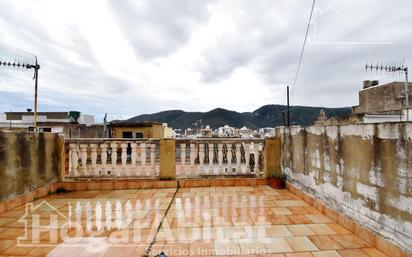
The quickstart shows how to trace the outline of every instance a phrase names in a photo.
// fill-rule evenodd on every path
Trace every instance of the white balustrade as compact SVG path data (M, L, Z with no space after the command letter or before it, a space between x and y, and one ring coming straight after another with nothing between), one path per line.
M232 141L223 139L221 140L213 139L209 141L201 139L203 140L192 140L188 143L177 143L180 147L176 150L180 160L177 165L177 177L196 177L204 175L244 175L263 176L263 165L260 163L263 159L263 145L260 141L236 140L238 139ZM188 156L190 164L186 164L186 147L189 143L189 156Z
M110 140L98 141L70 139L67 145L69 148L69 163L68 178L83 177L106 177L110 176L123 177L147 177L156 178L159 174L159 161L160 161L158 148L159 144L155 141L143 140L133 140L123 139L122 141ZM253 140L244 140L236 139L232 140L222 139L211 139L210 141L206 140L193 140L181 142L177 141L177 177L196 177L204 175L250 175L259 177L264 176L262 161L263 161L263 141Z
M241 144L237 143L236 145L235 143L236 151L236 174L240 174L241 160Z
M158 145L154 142L146 143L148 141L137 141L133 140L120 142L118 141L108 140L102 143L92 142L89 143L86 141L71 139L67 145L69 148L69 163L68 178L83 177L105 177L109 176L126 177L155 177L159 175L159 161L157 149ZM110 152L110 162L108 165L108 156ZM120 156L120 162L117 160Z
M209 149L209 166L208 173L211 174L215 172L213 172L213 168L214 152L214 145L213 143L209 143L208 145Z
M117 173L118 170L116 166L117 166L117 143L111 143L110 146L112 153L111 157L112 159L112 169L110 173L110 174L115 176L120 174Z
M98 175L97 164L97 144L90 144L91 156L91 174L92 174L96 176Z
M227 150L227 172L230 176L231 175L233 174L232 169L232 144L226 144Z
M245 156L245 160L246 166L244 172L245 173L250 173L250 148L251 144L250 143L246 143L244 147Z
M131 172L130 170L129 175L134 176L132 175L137 175L137 166L136 168L137 160L137 143L131 143Z
M78 176L78 161L77 148L77 144L70 144L70 151L71 167L70 176Z
M86 176L88 175L87 162L87 151L88 145L84 144L80 144L80 151L81 165L82 175Z
M155 144L149 144L150 152L150 163L152 171L155 173L155 163L156 159L155 154Z
M223 165L223 144L218 144L218 172L220 174L224 174Z
M140 146L141 152L141 169L142 173L142 175L141 173L142 176L146 169L146 143L142 143Z
M186 159L186 145L187 144L184 143L180 144L180 153L181 167L180 174L183 175L185 171Z
M129 175L127 169L127 150L128 144L126 143L121 143L121 152L122 150L121 156L122 170L120 174L120 175L124 175L128 176Z
M193 143L191 143L190 146L190 170L188 170L186 174L191 174L191 170L195 170L195 166L196 152L196 148L195 150L196 145ZM197 168L196 171L194 172L197 172Z
M204 173L204 169L203 165L205 156L205 145L203 144L199 144L199 173L202 174Z
M101 155L101 170L100 175L107 175L107 151L108 145L105 143L101 144L100 143Z

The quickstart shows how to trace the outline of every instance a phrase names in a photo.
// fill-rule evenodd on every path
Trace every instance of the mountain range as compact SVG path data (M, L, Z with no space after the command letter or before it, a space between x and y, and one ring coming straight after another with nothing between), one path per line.
M252 112L241 112L232 111L221 108L217 108L207 112L187 112L180 110L169 110L151 114L145 114L133 117L123 122L142 122L146 121L167 123L170 127L184 129L191 127L195 127L195 122L199 126L209 125L213 129L227 125L234 127L240 128L244 126L255 129L255 128L272 127L284 125L282 111L286 113L287 107L284 105L265 105ZM328 117L339 117L351 115L351 107L335 108L314 107L304 106L290 106L290 119L292 125L312 125L319 115L320 111L323 109Z

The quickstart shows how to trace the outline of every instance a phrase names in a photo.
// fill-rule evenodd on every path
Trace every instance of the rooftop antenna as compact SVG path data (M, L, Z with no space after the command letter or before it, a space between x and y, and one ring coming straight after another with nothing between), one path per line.
M398 65L394 64L388 65L384 67L377 65L375 66L371 64L371 65L366 64L365 69L366 71L370 70L370 71L374 70L378 71L379 69L383 70L387 73L391 73L393 75L399 74L399 75L403 72L405 76L405 86L404 90L405 98L406 120L408 123L409 121L409 97L408 76L408 68L405 64L404 66L404 61Z
M7 62L5 58L1 58L4 60L2 62L0 59L0 66L8 67L13 69L14 70L29 70L33 69L34 70L34 74L33 78L35 81L34 105L34 131L37 131L37 102L38 80L38 71L40 68L40 64L39 66L37 56L34 55L21 50L17 50L21 53L15 55L15 57L12 61L8 61ZM24 59L26 53L34 57L34 61L30 62L26 62Z

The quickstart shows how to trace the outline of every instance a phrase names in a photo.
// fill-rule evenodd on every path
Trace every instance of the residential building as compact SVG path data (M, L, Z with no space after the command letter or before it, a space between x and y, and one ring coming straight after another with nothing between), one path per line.
M48 132L57 133L68 138L95 138L103 136L103 126L99 124L94 124L94 115L85 115L75 111L68 112L37 112L37 127L40 132ZM0 115L0 129L18 131L34 131L34 114L30 109L26 112L6 112Z
M160 138L171 137L173 134L173 129L164 125L164 124L157 122L138 122L118 121L114 121L110 123L111 137L116 138Z
M409 120L412 120L412 110L406 107L405 86L405 82L395 82L379 85L379 81L371 81L367 80L363 82L363 89L359 91L359 105L353 107L353 114L359 114L363 116L363 123L395 122L406 121L407 116L407 112L409 112ZM408 95L409 103L412 103L412 83L408 83L408 89L409 93Z

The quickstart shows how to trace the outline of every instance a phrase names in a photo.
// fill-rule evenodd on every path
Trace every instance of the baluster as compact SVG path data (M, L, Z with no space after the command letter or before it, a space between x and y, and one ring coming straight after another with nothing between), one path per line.
M230 176L231 175L233 174L232 169L232 144L226 144L227 148L227 172Z
M122 171L120 175L124 175L128 176L129 175L127 169L127 148L128 144L126 143L121 143L121 151L122 151L121 155Z
M97 168L97 144L90 144L91 154L91 172L94 176L98 176L99 174Z
M156 158L155 151L156 145L154 144L149 144L150 150L150 162L151 168L153 172L152 176L153 175L156 175L155 164Z
M111 175L119 175L116 167L117 163L117 143L113 142L110 144L111 148L111 160L112 166Z
M263 156L263 145L264 144L260 143L258 145L258 157L256 163L259 172L261 177L265 175L263 169L260 169L259 162L260 156Z
M218 144L218 173L223 174L224 174L223 165L223 144Z
M71 158L71 167L70 176L77 176L79 175L78 170L78 161L77 148L77 144L70 144Z
M100 174L101 175L108 175L107 170L107 151L108 145L105 143L101 144L100 143L101 153L101 160L102 168Z
M254 170L255 176L259 176L259 169L258 165L259 159L259 153L258 144L253 144L253 148L254 162Z
M235 145L236 149L236 174L240 174L241 172L240 168L241 164L241 144L238 143Z
M136 167L137 161L137 143L131 143L131 150L132 148L131 157L131 168L132 172L129 172L129 175L134 176L132 175L137 175Z
M245 159L246 168L243 173L249 173L250 171L250 143L247 143L244 145Z
M190 170L189 168L187 172L188 174L186 175L192 175L189 173L195 169L196 148L195 150L196 145L193 143L191 143L190 146Z
M181 163L181 167L180 174L183 175L184 175L185 170L186 156L186 145L187 144L184 143L180 144L180 153Z
M205 144L199 144L199 167L200 165L199 169L199 173L202 174L204 173L204 169L203 165L205 156Z
M141 150L141 166L142 174L140 175L143 175L145 171L146 163L146 143L142 143L140 144Z
M209 166L208 173L210 174L214 173L213 171L213 167L214 151L214 144L212 143L210 143L208 144L209 148Z
M87 162L87 151L88 145L86 144L80 144L80 152L81 164L82 175L88 175Z

